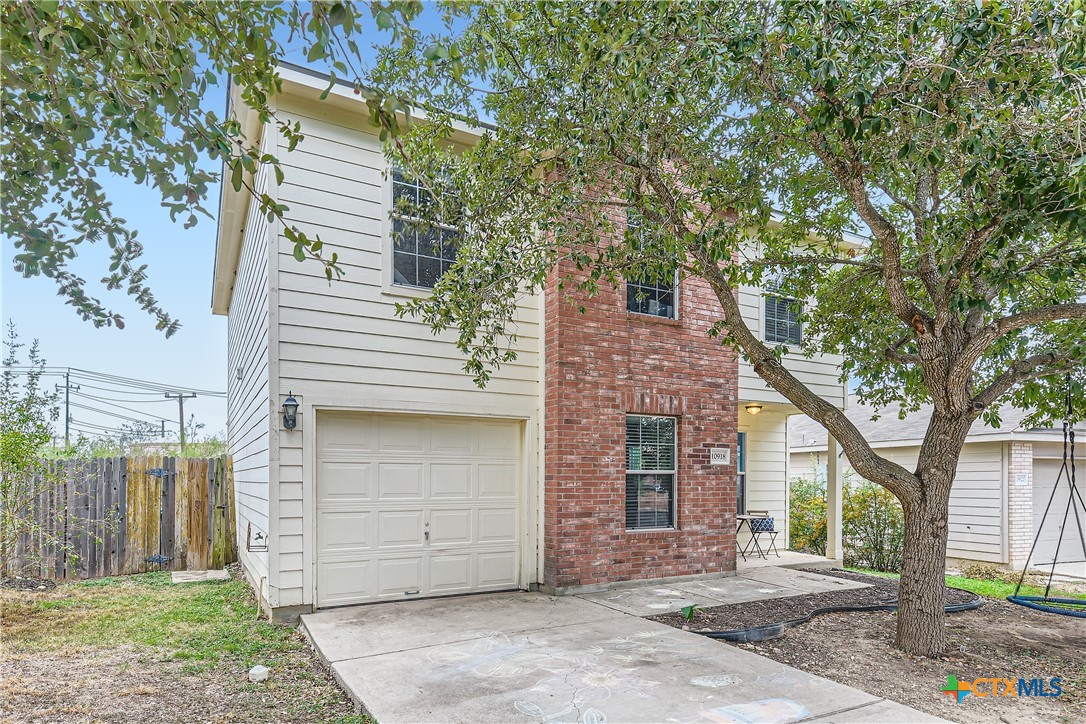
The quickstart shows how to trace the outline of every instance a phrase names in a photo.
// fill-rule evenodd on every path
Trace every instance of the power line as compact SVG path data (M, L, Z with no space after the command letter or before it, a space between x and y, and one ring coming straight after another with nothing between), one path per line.
M67 374L83 379L124 387L148 390L158 392L181 391L209 397L227 397L225 392L155 382L72 367L35 367L24 365L4 366L4 370L17 374L26 374L37 372L43 375L54 376L63 376Z
M131 417L117 413L102 410L75 402L72 402L70 407L83 409L92 412L109 416L109 417L123 420L135 423L144 424L154 424L150 420ZM163 421L163 418L156 418L155 422Z
M166 401L157 392L134 392L107 387L93 385L85 381L81 381L81 386L103 392L120 395L135 396L137 395L142 397L151 396L152 399L130 399L116 400L133 403L161 403Z
M169 419L165 418L132 408L126 407L108 399L94 396L83 392L75 392L78 397L90 399L106 405L137 414L146 415L160 421L169 421ZM99 411L105 414L113 414L106 411ZM161 402L166 400L157 400Z
M213 396L226 397L226 392L206 390L195 388L154 382L76 368L70 368L74 374L81 377L88 376L99 381L131 387L140 387L165 392L179 390L198 394L202 396Z

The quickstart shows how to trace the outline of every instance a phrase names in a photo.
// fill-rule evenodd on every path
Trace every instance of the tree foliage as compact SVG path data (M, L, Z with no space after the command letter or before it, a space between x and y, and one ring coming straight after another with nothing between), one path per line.
M955 3L828 0L816 3L494 3L450 6L467 17L445 36L429 38L385 57L381 77L396 92L440 109L395 144L394 152L418 175L454 185L464 217L459 262L438 284L432 297L404 305L438 330L453 329L478 381L514 356L516 298L555 284L583 307L598 289L632 277L657 276L674 266L709 283L721 305L716 334L743 354L763 380L834 435L859 474L893 492L905 511L905 548L897 643L912 653L935 654L946 644L940 598L949 498L962 443L978 416L997 422L1001 403L1030 409L1035 423L1060 417L1059 395L1068 383L1083 412L1086 318L1086 7L1054 1ZM906 412L930 401L934 409L915 471L876 454L855 424L791 373L797 356L841 355L842 378L860 381L860 396L877 407L899 405ZM747 324L734 294L743 285L761 285L772 279L791 297L806 300L803 342L790 348L767 343ZM471 149L447 143L457 120L494 121Z
M46 530L30 509L39 496L62 484L42 458L42 452L51 441L53 424L59 415L57 394L43 389L41 380L46 362L41 358L36 339L27 352L27 366L20 366L24 344L19 342L15 324L9 323L4 341L3 373L0 377L0 573L10 572L17 541L21 535L35 534L53 538L45 542L60 551L66 547L63 532L59 537Z
M215 2L122 0L115 2L75 2L3 0L0 4L3 86L1 116L4 132L0 147L2 232L15 243L14 266L24 277L45 276L55 281L60 295L85 319L100 327L125 323L69 265L88 244L105 243L109 249L109 265L100 281L106 291L121 290L132 296L168 337L180 324L159 304L150 287L148 267L140 262L144 241L125 219L116 215L101 179L111 173L157 189L171 217L193 227L201 217L215 219L210 197L222 175L237 190L247 186L266 215L283 220L287 208L251 187L251 178L260 164L272 165L279 183L284 175L278 159L262 152L245 134L234 112L227 115L206 103L207 92L230 77L242 88L242 100L264 123L274 123L291 147L302 138L297 126L276 120L273 98L281 85L275 69L290 41L311 61L322 60L335 73L352 78L359 89L359 41L365 16L394 35L422 9L419 0L358 3ZM325 255L320 239L286 222L283 233L296 244L295 255L324 263L329 278L339 272L336 254ZM367 90L373 116L388 119L397 102Z

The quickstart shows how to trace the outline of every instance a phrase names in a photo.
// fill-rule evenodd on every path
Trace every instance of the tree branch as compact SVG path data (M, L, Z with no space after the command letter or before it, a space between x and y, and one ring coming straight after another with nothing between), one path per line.
M981 410L991 405L1017 384L1033 379L1062 371L1076 360L1076 354L1071 352L1063 353L1046 352L1029 357L1014 363L1005 371L997 377L981 392L972 399L974 410Z

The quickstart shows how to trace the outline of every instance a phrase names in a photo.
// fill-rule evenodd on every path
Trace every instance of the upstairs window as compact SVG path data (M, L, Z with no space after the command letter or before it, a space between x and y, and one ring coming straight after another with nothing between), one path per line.
M631 312L673 319L677 319L676 288L675 279L676 275L673 271L662 282L646 278L635 280L627 281L627 309Z
M451 219L442 217L429 189L397 167L393 169L392 190L392 220L393 280L395 284L431 289L442 275L450 269L456 258L459 235L458 225Z
M802 340L802 331L800 317L803 311L803 306L801 302L792 297L781 294L779 283L772 281L767 283L764 295L765 342L800 344Z
M677 270L669 270L657 276L649 275L627 280L627 310L630 312L672 319L677 319ZM642 225L638 217L631 212L627 213L627 223L629 230L640 238L642 234Z
M675 483L677 462L676 445L676 418L638 415L628 415L626 419L626 477L625 508L626 526L627 530L671 528L675 527Z

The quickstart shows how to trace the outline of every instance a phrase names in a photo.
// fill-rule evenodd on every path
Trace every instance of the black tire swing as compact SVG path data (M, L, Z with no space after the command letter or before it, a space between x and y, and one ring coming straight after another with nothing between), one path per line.
M1050 596L1057 565L1082 563L1086 573L1086 503L1076 481L1075 444L1075 433L1072 427L1073 416L1071 382L1068 374L1066 385L1066 414L1063 424L1063 450L1062 465L1055 481L1028 557L1017 584L1014 594L1006 598L1009 602L1037 610L1062 615L1086 618L1086 598L1080 599L1059 598ZM1051 563L1042 564L1049 566L1049 573L1043 596L1033 596L1021 595L1021 590L1041 536L1044 531L1052 505L1061 486L1062 481L1067 490L1068 497L1063 516L1063 522ZM1059 561L1061 545L1072 515L1077 528L1082 557L1075 560Z

